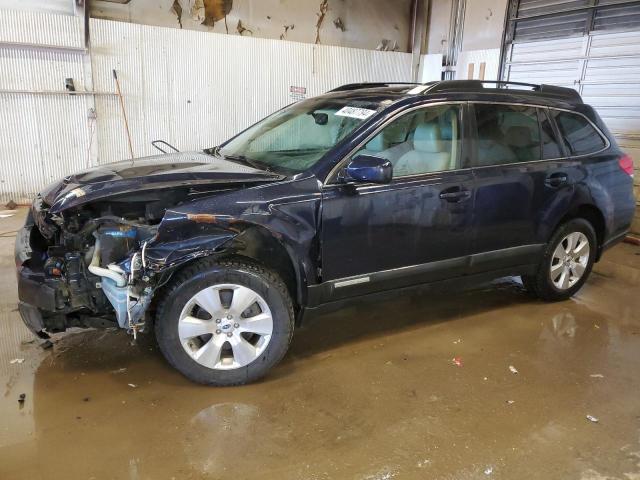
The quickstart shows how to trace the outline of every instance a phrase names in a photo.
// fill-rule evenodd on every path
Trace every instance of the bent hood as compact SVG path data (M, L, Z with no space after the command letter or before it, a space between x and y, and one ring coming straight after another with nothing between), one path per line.
M284 176L268 172L227 160L223 157L210 155L200 152L181 152L147 157L108 164L85 170L67 177L48 186L41 192L40 197L49 207L52 214L87 203L109 197L128 193L179 187L186 187L207 184L228 184L261 183L283 180Z

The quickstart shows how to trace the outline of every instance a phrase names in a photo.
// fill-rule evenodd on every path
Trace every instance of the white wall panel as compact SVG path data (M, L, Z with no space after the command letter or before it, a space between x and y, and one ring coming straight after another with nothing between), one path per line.
M68 15L58 15L36 12L12 10L0 10L0 42L34 44L62 47L83 48L82 18Z
M500 53L500 49L486 49L484 50L473 50L460 52L456 67L456 79L479 79L480 69L481 64L485 63L485 69L484 80L497 80L498 76ZM473 78L468 78L469 68L469 64L473 64Z
M36 49L0 45L0 201L5 202L11 199L21 202L28 202L40 188L65 174L85 167L89 159L88 148L91 129L88 116L91 99L87 96L54 95L25 93L5 93L9 91L64 91L65 78L73 78L78 89L82 89L86 82L82 52L53 49ZM27 12L0 11L0 35L4 41L76 48L81 46L81 26L75 18L61 15L46 15Z
M135 157L155 153L150 141L163 138L182 150L204 148L218 144L263 117L292 102L289 91L290 85L307 88L307 97L318 95L341 84L365 81L409 81L411 77L411 54L374 51L288 42L130 24L93 19L91 25L93 75L97 91L112 90L114 83L111 71L115 68L120 79L132 133ZM98 97L96 103L98 113L99 163L105 163L128 157L128 148L119 105L116 98Z

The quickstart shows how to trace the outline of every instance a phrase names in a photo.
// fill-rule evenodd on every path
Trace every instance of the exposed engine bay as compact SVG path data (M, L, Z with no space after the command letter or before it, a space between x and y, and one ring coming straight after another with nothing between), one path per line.
M44 190L34 201L26 225L16 238L16 256L19 278L20 310L28 326L40 336L74 327L120 327L135 335L144 328L154 296L170 279L176 268L195 258L211 254L240 233L240 229L209 213L186 214L175 210L182 206L261 183L282 178L221 160L224 169L198 163L140 164L130 168L94 169L75 177L68 177Z
M115 321L120 328L126 329L135 335L144 326L144 315L150 304L154 292L162 283L163 274L148 268L145 256L147 243L155 237L165 209L184 200L180 194L164 194L161 200L158 192L134 196L126 195L119 201L100 202L49 216L46 206L41 203L34 207L35 222L38 227L31 230L30 243L33 253L28 266L33 270L43 272L46 284L56 291L56 308L67 317L67 324L90 327L89 315L96 315L103 321ZM105 317L105 313L110 311L109 304L114 313ZM75 317L77 322L68 322Z

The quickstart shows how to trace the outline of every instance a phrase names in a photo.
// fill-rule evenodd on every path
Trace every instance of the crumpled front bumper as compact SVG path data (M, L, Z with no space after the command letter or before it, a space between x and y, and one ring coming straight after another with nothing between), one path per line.
M17 233L15 247L15 259L17 272L18 294L19 301L18 306L19 312L26 326L36 335L42 338L49 338L43 330L44 326L42 311L56 312L56 291L45 283L44 272L33 272L27 265L33 253L30 244L31 229L35 227L30 213L25 224Z

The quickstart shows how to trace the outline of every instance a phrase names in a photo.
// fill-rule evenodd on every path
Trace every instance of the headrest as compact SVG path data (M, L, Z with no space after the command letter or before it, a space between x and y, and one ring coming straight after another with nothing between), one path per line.
M440 129L438 124L434 123L425 123L417 125L414 135L413 142L415 150L430 153L438 153L443 151L443 146L442 146Z
M384 137L383 132L381 132L369 141L365 146L366 149L372 151L376 152L380 152L386 149L387 147Z
M532 144L531 132L529 128L522 126L512 126L507 129L505 137L505 141L508 145L519 148L526 147L530 147Z

